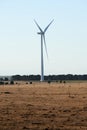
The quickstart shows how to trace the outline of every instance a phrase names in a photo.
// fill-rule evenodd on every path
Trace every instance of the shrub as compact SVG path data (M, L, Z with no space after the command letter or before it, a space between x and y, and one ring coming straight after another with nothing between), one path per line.
M9 84L7 83L9 82L5 82L5 85Z
M66 81L62 82L65 83L66 83Z
M32 84L32 82L29 83Z
M49 79L48 81L49 85L51 82Z
M62 83L62 80L60 80L60 83Z
M55 81L58 83L58 80Z
M5 83L2 81L0 81L0 85L3 85Z
M14 82L13 80L9 82L11 83L9 84L12 84L13 86Z

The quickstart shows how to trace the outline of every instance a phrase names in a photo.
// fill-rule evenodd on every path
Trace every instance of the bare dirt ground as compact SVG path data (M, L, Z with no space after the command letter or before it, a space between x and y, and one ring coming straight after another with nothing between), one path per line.
M52 84L44 83L39 83L27 84L23 82L19 83L21 84L9 85L0 85L0 130L87 130L87 84L86 82L78 83L65 83L67 84L59 83L50 83Z

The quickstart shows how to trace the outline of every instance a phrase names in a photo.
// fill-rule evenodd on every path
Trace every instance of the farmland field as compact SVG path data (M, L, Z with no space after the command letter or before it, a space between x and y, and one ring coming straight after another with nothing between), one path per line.
M49 84L47 83L34 82L31 84L26 84L26 82L19 82L19 83L12 85L0 85L0 130L87 130L87 82L76 82L60 83L54 82Z

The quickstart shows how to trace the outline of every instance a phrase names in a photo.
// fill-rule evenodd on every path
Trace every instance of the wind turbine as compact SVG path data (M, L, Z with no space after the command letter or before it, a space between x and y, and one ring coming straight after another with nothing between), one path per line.
M52 20L44 30L44 32L35 20L34 19L35 24L36 24L40 31L41 32L36 33L40 35L41 35L41 81L44 81L44 65L43 52L43 42L44 44L47 56L48 57L47 49L45 37L45 34L49 26L51 25L54 20Z

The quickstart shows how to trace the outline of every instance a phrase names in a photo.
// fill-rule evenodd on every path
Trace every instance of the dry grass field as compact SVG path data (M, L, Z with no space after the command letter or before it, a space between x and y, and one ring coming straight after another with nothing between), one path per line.
M50 83L52 84L35 82L32 84L27 84L23 82L20 82L20 83L12 85L0 85L0 130L87 130L87 82L71 83L65 83L67 84L59 83Z

